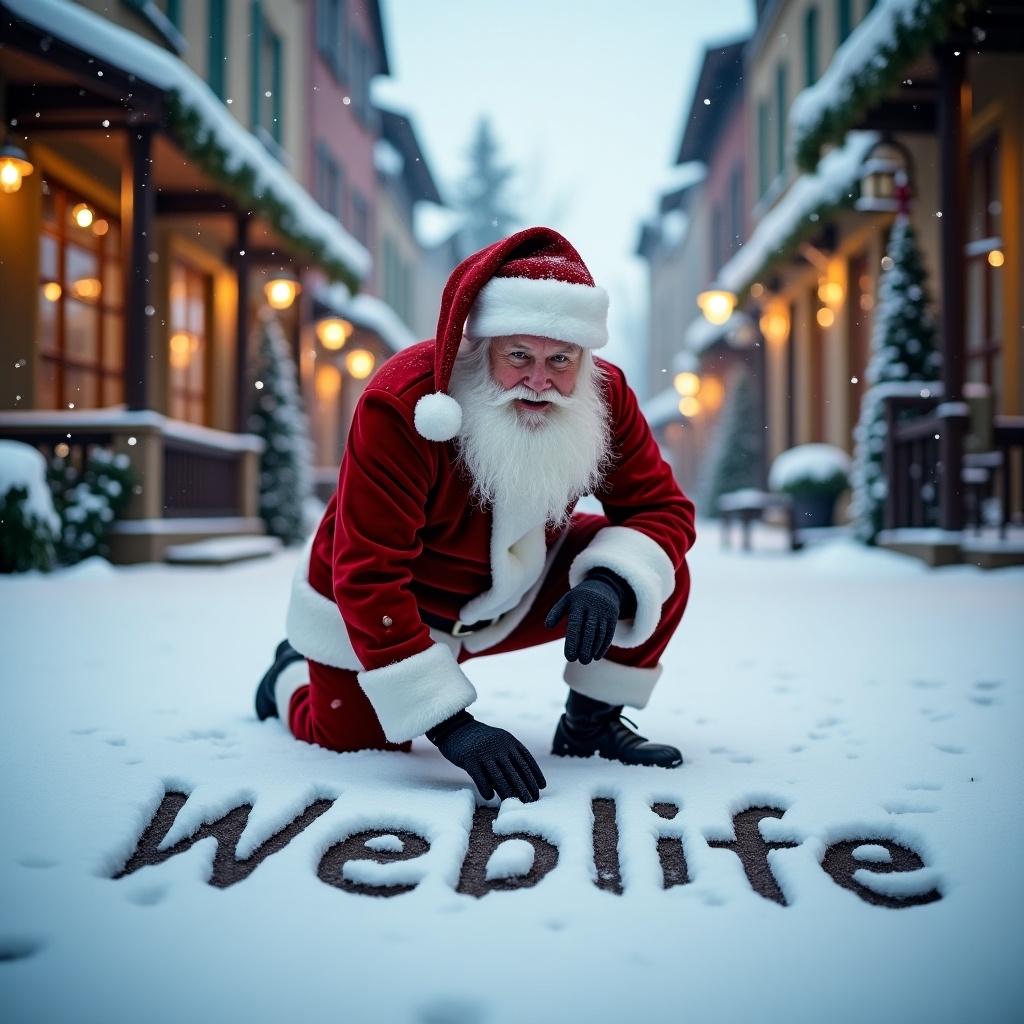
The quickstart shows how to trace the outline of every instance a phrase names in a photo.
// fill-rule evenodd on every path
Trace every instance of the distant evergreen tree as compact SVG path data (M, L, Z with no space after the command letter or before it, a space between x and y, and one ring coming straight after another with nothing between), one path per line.
M484 116L478 123L475 135L468 151L469 170L456 189L453 205L465 215L465 221L460 233L460 257L465 257L507 236L515 230L519 220L508 196L508 185L517 172L513 166L502 163L499 156L499 147L488 119Z
M764 429L760 414L760 406L755 380L752 373L744 366L737 366L730 375L722 410L708 454L705 458L698 491L701 515L717 518L716 502L721 495L745 488L760 488Z
M260 514L267 526L268 533L290 544L302 541L306 534L304 510L306 500L312 493L311 457L307 418L303 410L295 366L282 330L276 318L268 314L262 322L254 405L249 421L249 429L267 443L260 461Z
M884 400L887 395L917 395L923 390L917 382L935 382L942 358L935 348L935 325L930 310L931 303L926 287L926 275L913 228L906 214L900 213L893 225L880 285L871 342L871 355L866 374L867 389L863 397L859 422L854 432L855 456L851 477L853 492L851 509L858 538L871 544L882 528L888 482L884 474L884 458L887 431Z

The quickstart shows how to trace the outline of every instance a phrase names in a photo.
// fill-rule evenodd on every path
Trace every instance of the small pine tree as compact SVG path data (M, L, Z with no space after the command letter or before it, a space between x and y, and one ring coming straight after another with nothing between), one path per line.
M54 560L54 529L45 519L29 510L29 491L27 487L13 486L0 496L0 573L4 574L28 571L33 569L47 571L52 568Z
M720 418L708 453L703 464L702 483L698 488L702 515L717 517L717 501L724 494L743 489L760 487L764 431L759 412L759 402L754 377L745 366L737 366L730 376Z
M254 406L249 421L250 430L264 440L266 446L260 460L260 513L271 535L279 537L286 543L298 543L306 537L304 504L312 492L311 457L307 418L303 410L295 366L282 330L276 318L268 314L262 321Z
M465 223L459 234L460 256L465 257L505 237L514 230L519 219L507 195L509 183L516 174L515 168L500 161L498 143L487 118L481 118L468 152L469 170L457 187L454 206L465 214Z
M935 325L930 310L931 303L926 287L926 275L913 228L906 214L900 213L892 228L880 286L871 341L871 355L866 374L867 389L862 399L860 419L854 432L855 456L851 479L853 494L851 509L858 538L871 544L882 528L888 485L884 472L884 457L887 431L884 400L887 395L919 394L922 389L917 382L935 382L942 357L935 347Z

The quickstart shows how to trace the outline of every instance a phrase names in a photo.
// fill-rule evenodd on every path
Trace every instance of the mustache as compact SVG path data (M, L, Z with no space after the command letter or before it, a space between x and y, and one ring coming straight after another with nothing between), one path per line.
M507 391L496 387L494 396L488 403L496 408L516 400L522 400L530 402L547 402L564 408L573 405L576 400L571 396L563 396L553 387L542 393L538 393L524 385L519 385Z

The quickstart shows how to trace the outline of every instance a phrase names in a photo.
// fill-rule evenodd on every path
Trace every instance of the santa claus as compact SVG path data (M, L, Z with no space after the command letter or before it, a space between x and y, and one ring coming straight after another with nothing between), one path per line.
M469 713L477 693L460 666L467 660L565 638L567 704L556 729L552 753L672 768L683 762L676 747L649 742L622 721L623 707L644 708L661 671L659 659L683 614L690 586L685 557L694 539L694 511L663 459L620 369L591 355L607 341L607 293L594 282L577 251L558 233L540 226L517 233L468 258L453 272L443 294L436 338L390 358L365 389L354 416L336 490L296 572L287 618L287 635L255 696L258 717L283 716L296 738L338 751L409 749L412 738L425 734L447 759L468 772L482 795L536 800L546 781L532 753L508 731L479 722ZM591 493L600 501L605 515L574 513L577 500Z

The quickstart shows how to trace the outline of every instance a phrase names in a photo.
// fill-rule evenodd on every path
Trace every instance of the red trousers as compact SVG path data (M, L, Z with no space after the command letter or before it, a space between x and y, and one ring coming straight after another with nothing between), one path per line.
M370 702L359 685L356 672L308 661L310 683L295 690L289 706L289 727L296 738L333 750L345 752L366 749L410 750L410 743L394 744L388 742ZM543 622L554 603L569 590L569 568L578 553L587 546L598 531L610 523L602 516L577 514L573 518L567 535L530 610L511 634L501 642L478 653L460 652L459 661L533 647L565 636L566 619L549 630ZM654 668L681 620L689 594L689 575L685 561L676 574L675 589L662 606L661 618L651 637L640 646L629 648L611 647L606 656L607 661L638 668Z

